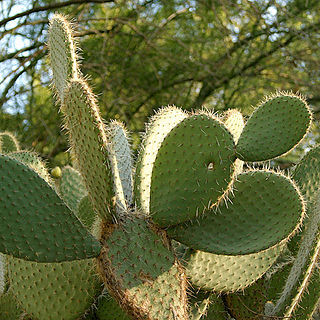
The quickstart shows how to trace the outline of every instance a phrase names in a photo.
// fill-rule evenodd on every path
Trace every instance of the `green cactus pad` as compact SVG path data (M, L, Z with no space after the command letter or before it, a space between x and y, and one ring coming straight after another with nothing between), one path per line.
M188 117L187 113L181 109L170 106L161 109L154 115L146 126L146 131L139 154L136 166L134 189L134 193L137 204L145 214L150 214L150 191L152 171L158 151L164 139L173 128L184 119Z
M80 200L87 195L87 191L85 187L83 179L79 172L73 168L69 166L63 168L61 177L60 182L60 195L64 201L73 212L76 212L79 204Z
M67 83L70 79L78 77L79 73L77 61L76 49L72 30L72 26L61 14L55 14L50 21L49 30L49 37L48 42L50 61L53 72L53 82L59 99L63 102L65 88L67 87Z
M57 263L40 263L11 258L8 261L8 266L10 282L10 289L22 307L33 319L42 320L73 320L77 319L86 312L102 290L102 286L96 271L95 260L88 259L77 261Z
M45 164L41 158L34 152L26 151L22 150L24 151L20 151L9 153L8 156L15 159L20 162L32 169L34 171L51 186L53 186L53 182L52 182L49 174Z
M99 297L97 304L97 309L95 313L99 320L128 320L133 319L128 316L116 301L116 300L111 297L106 291L101 297Z
M173 225L201 216L204 210L218 201L226 191L232 179L235 158L233 137L221 122L205 114L198 114L185 119L169 132L161 145L154 164L152 175L150 201L150 211L154 222L162 227Z
M244 289L262 276L274 263L276 261L282 250L284 245L280 244L269 249L257 253L237 256L218 255L201 251L193 251L186 260L187 262L186 269L187 275L193 285L206 290L213 290L216 292L232 292Z
M114 196L112 174L109 159L109 154L108 141L105 130L105 126L99 113L99 109L95 101L93 94L87 84L82 80L72 80L66 92L64 103L61 109L65 116L65 123L69 133L69 138L73 154L76 156L76 166L84 180L89 197L96 211L103 220L112 220L113 196Z
M224 114L223 121L228 130L230 131L234 139L235 143L237 143L240 137L242 132L245 125L244 119L242 115L238 110L232 109L233 110L229 110Z
M103 230L103 238L104 249L101 256L99 257L101 274L110 294L115 297L125 311L135 319L143 319L147 320L166 319L171 320L182 319L187 319L186 300L186 280L184 271L177 262L171 252L167 247L169 243L163 232L164 231L153 231L143 219L137 218L131 215L132 219L127 218L123 225L113 226Z
M2 132L4 133L0 133L0 153L7 153L17 151L20 149L19 144L17 140L14 135L9 132Z
M117 204L117 208L118 212L126 212L127 208L132 205L133 201L133 184L132 169L133 171L132 161L131 148L129 143L128 134L123 124L116 121L112 121L107 130L109 134L110 146L110 154L111 152L110 160L114 178L115 193Z
M304 204L297 188L290 179L280 174L269 171L252 171L238 175L233 187L234 195L227 201L218 206L217 211L207 211L203 217L191 222L168 228L169 236L195 249L218 254L237 255L247 254L261 251L275 245L280 242L285 242L294 234L301 223L304 213Z
M277 157L289 151L297 145L309 129L311 121L311 113L305 101L299 97L291 94L280 93L277 95L267 99L257 108L248 121L240 137L236 148L238 158L245 161L263 161Z
M2 222L0 225L0 252L12 255L16 257L31 260L42 262L54 262L88 258L97 256L100 251L100 244L85 230L81 224L47 183L32 170L19 162L7 156L1 155L0 160L1 192L0 197L0 213Z
M94 222L96 218L96 214L93 209L92 205L87 195L80 200L77 210L77 212L76 214L78 218L89 231L93 226Z
M315 194L320 188L320 146L317 146L309 151L302 159L299 163L294 169L292 175L292 179L297 182L301 191L305 198L308 203L312 201Z

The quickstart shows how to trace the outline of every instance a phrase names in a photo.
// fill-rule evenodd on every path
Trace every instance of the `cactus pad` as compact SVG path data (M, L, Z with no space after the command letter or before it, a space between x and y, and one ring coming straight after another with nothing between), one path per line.
M218 255L201 251L195 251L191 253L187 259L186 271L191 283L197 287L207 290L213 290L216 292L234 292L245 288L261 277L274 263L280 254L283 248L283 244L281 244L254 254L232 256L222 255Z
M128 135L124 126L122 123L113 120L106 130L109 132L110 139L110 154L111 152L110 161L114 178L114 182L115 194L117 202L117 208L119 212L125 212L128 207L132 205L133 200L133 196L132 192L133 188L132 173L133 168L132 163L131 150L128 138Z
M30 318L26 316L26 315L23 311L20 306L17 305L17 302L12 292L12 290L10 290L5 293L6 294L0 295L0 320L29 320Z
M146 133L142 143L136 167L134 190L134 194L136 199L137 204L145 214L149 214L150 210L150 191L152 172L153 166L159 149L163 141L170 131L180 122L188 116L183 110L175 107L166 107L157 112L146 126Z
M150 212L155 223L162 227L173 225L201 216L204 210L214 204L226 191L232 179L235 158L233 137L221 122L205 114L197 114L181 121L165 138L158 152L153 168L151 185L150 206Z
M45 164L41 158L34 152L26 151L22 150L24 151L20 151L9 153L8 156L9 156L24 164L30 168L34 171L52 187L53 183L45 165Z
M320 247L320 234L318 228L320 221L320 216L319 207L320 201L318 192L320 184L319 179L320 157L320 147L318 146L307 153L293 171L293 177L299 186L307 201L307 215L302 228L302 232L294 236L289 243L288 246L295 257L294 262L289 273L282 272L282 286L278 287L277 296L278 300L271 314L284 314L288 306L287 314L294 313L296 308L300 308L299 303L300 299L306 300L305 296L309 286L310 278L313 278L312 272L315 268L315 264L318 258ZM315 278L314 282L318 282Z
M81 199L87 195L87 191L85 187L83 179L79 172L73 168L68 166L63 168L61 177L60 182L60 194L64 201L72 211L76 212L78 206Z
M66 93L64 103L61 109L65 116L65 122L69 132L69 138L72 150L76 157L76 161L77 167L83 178L91 201L96 211L103 220L111 220L112 205L112 199L114 194L112 176L109 160L108 143L104 124L100 116L99 109L96 103L92 91L83 80L72 80Z
M223 121L226 127L231 133L233 137L235 143L237 143L245 125L243 117L241 113L237 110L232 109L226 112L224 116ZM235 170L235 175L239 174L243 171L243 167L244 163L241 159L236 159L234 164Z
M49 31L49 36L48 43L50 60L53 72L53 81L55 89L56 89L58 98L63 102L64 92L68 81L73 78L77 78L79 74L77 59L76 48L71 25L61 14L55 14L53 18L50 20Z
M313 275L314 270L316 270L318 261L320 254L320 233L319 229L320 219L320 193L312 204L308 208L308 212L310 215L306 227L303 231L303 236L300 242L300 246L289 274L284 287L271 315L280 314L284 314L285 317L291 317L296 311L303 296L307 294L310 281ZM315 305L319 298L319 295L314 298L313 304Z
M2 132L4 133L0 133L0 153L7 153L17 151L20 149L19 144L17 140L14 135L9 132Z
M84 196L80 201L77 208L77 212L76 214L79 219L88 230L90 230L92 227L94 223L96 217L96 213L94 211L92 207L92 205L88 196Z
M88 259L77 261L57 263L40 263L10 258L8 264L10 283L10 289L13 293L21 306L28 314L32 315L32 319L43 320L72 320L77 319L89 309L95 298L102 291L102 286L95 269L95 264L93 259Z
M130 215L132 218L127 217L123 225L113 226L114 227L107 226L103 233L105 238L103 239L104 249L100 258L100 270L110 294L114 296L119 302L125 311L135 319L158 320L163 319L174 320L187 319L186 300L186 281L184 273L182 269L176 261L173 255L167 247L168 241L164 236L163 231L159 231L159 235L149 227L145 221Z
M88 258L97 256L100 251L100 244L85 230L81 224L47 183L32 170L15 160L3 155L0 159L1 193L0 196L0 212L2 222L0 226L0 252L29 260L45 262L63 261Z
M238 175L233 187L235 196L230 197L230 202L221 203L216 212L208 211L195 222L191 222L168 228L168 234L176 240L196 249L213 253L233 255L254 253L268 248L282 241L287 242L301 224L305 209L300 192L290 179L280 174L269 171L256 171L252 170Z
M274 158L283 154L289 151L297 145L309 129L311 121L311 113L305 101L299 97L291 94L279 94L265 100L255 111L249 119L239 139L237 146L237 155L241 160L248 161L262 161Z
M317 146L308 152L299 163L295 168L292 175L293 180L297 182L301 191L304 195L307 202L311 202L315 194L319 189L320 185L320 146Z
M244 120L242 114L238 110L232 109L233 110L228 110L224 115L223 121L225 125L232 135L234 139L235 143L237 143L240 137L242 132L245 125Z

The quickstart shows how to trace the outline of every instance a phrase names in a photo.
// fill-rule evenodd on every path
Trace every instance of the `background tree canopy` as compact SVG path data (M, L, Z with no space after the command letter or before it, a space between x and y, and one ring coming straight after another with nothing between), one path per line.
M190 110L203 106L220 112L234 107L240 109L248 116L252 110L251 106L259 102L266 94L281 90L298 91L306 96L315 114L315 123L308 142L316 144L319 134L317 120L320 109L320 33L320 2L316 0L194 0L165 0L125 1L97 0L93 1L73 0L56 1L48 0L3 0L0 5L0 131L9 130L15 132L26 148L33 148L54 165L68 163L66 136L60 132L61 119L57 107L49 89L51 76L48 64L46 41L48 21L55 11L66 14L74 19L83 59L82 72L90 75L89 81L97 95L104 119L115 118L124 121L133 134L133 144L136 149L145 120L159 107L174 104ZM299 151L286 157L286 162L294 161L299 155Z

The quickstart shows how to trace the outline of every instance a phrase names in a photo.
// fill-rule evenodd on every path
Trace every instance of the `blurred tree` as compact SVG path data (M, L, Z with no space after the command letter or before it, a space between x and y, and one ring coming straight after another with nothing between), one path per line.
M55 163L68 161L63 152L67 149L66 137L59 132L60 119L48 88L50 80L45 41L48 20L55 10L67 14L78 23L77 30L83 57L82 72L90 75L90 82L98 96L103 116L106 120L113 118L123 120L134 134L134 146L139 141L138 131L143 130L143 124L156 108L169 104L174 104L188 109L204 107L221 111L231 108L237 108L249 114L256 103L267 93L277 90L298 90L308 97L316 116L320 112L319 53L320 2L316 0L193 0L89 1L74 0L64 1L16 1L6 0L1 3L0 20L0 62L2 79L0 79L0 130L13 128L28 146L32 144L37 151ZM318 133L315 127L310 137L311 142L317 141Z

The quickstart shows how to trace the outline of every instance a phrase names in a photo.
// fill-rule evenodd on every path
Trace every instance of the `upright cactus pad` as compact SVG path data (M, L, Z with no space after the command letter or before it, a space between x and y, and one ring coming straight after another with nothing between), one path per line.
M180 109L175 107L166 107L157 112L146 126L146 130L136 167L134 193L136 198L137 204L145 214L150 214L150 193L152 173L155 160L159 149L164 139L174 127L184 119L187 118L187 113Z
M80 201L77 207L77 211L76 214L79 219L88 230L92 229L93 225L96 220L96 214L93 209L92 205L88 196L84 196Z
M30 319L21 308L17 303L17 302L11 290L10 290L5 293L6 294L0 295L0 320L28 320Z
M307 202L310 203L314 200L315 195L319 189L320 185L320 146L316 146L316 147L309 151L298 164L294 169L292 174L292 178L296 181Z
M190 320L205 320L203 319L212 320L224 320L228 319L228 314L225 308L222 298L217 296L215 293L204 293L200 291L198 294L191 292L191 303Z
M99 320L131 320L131 317L128 316L116 301L116 300L111 297L107 292L104 292L102 296L100 296L97 302L97 309L95 313L97 316Z
M65 116L65 122L69 132L69 138L72 149L77 158L77 165L82 175L91 201L95 209L102 219L111 220L112 216L112 200L114 193L114 189L109 158L108 141L104 124L100 116L98 107L91 90L83 80L73 80L67 90L62 110ZM81 126L77 125L81 122Z
M274 158L287 152L297 145L301 140L309 129L311 122L311 112L305 101L300 97L292 94L280 93L276 95L266 98L250 117L239 139L237 146L237 155L241 160L248 161L262 161Z
M150 211L154 222L162 227L178 224L201 216L205 210L215 204L223 195L232 181L232 177L234 170L233 164L235 160L234 142L231 135L221 122L205 114L198 114L189 117L180 122L176 127L172 129L162 143L157 154L152 173L150 201Z
M78 171L71 167L68 166L62 169L62 175L60 179L59 189L61 196L64 201L72 211L76 212L81 199L86 196L88 192L85 187L83 179L81 175Z
M266 295L265 297L266 288L265 279L260 279L255 283L242 292L240 292L228 295L225 300L230 314L238 320L259 320L263 319L264 310L266 301Z
M53 72L53 81L59 101L63 101L65 89L69 80L73 78L77 78L79 74L75 42L74 39L72 26L61 14L57 14L50 20L49 32L50 36L48 42L50 60Z
M123 124L119 122L113 121L107 128L110 138L110 160L114 178L114 183L115 193L117 204L117 209L124 212L133 204L133 163L131 154L131 150L128 138L128 134Z
M229 110L224 114L223 121L225 125L232 135L236 144L237 144L242 132L245 125L244 119L240 111L233 109Z

